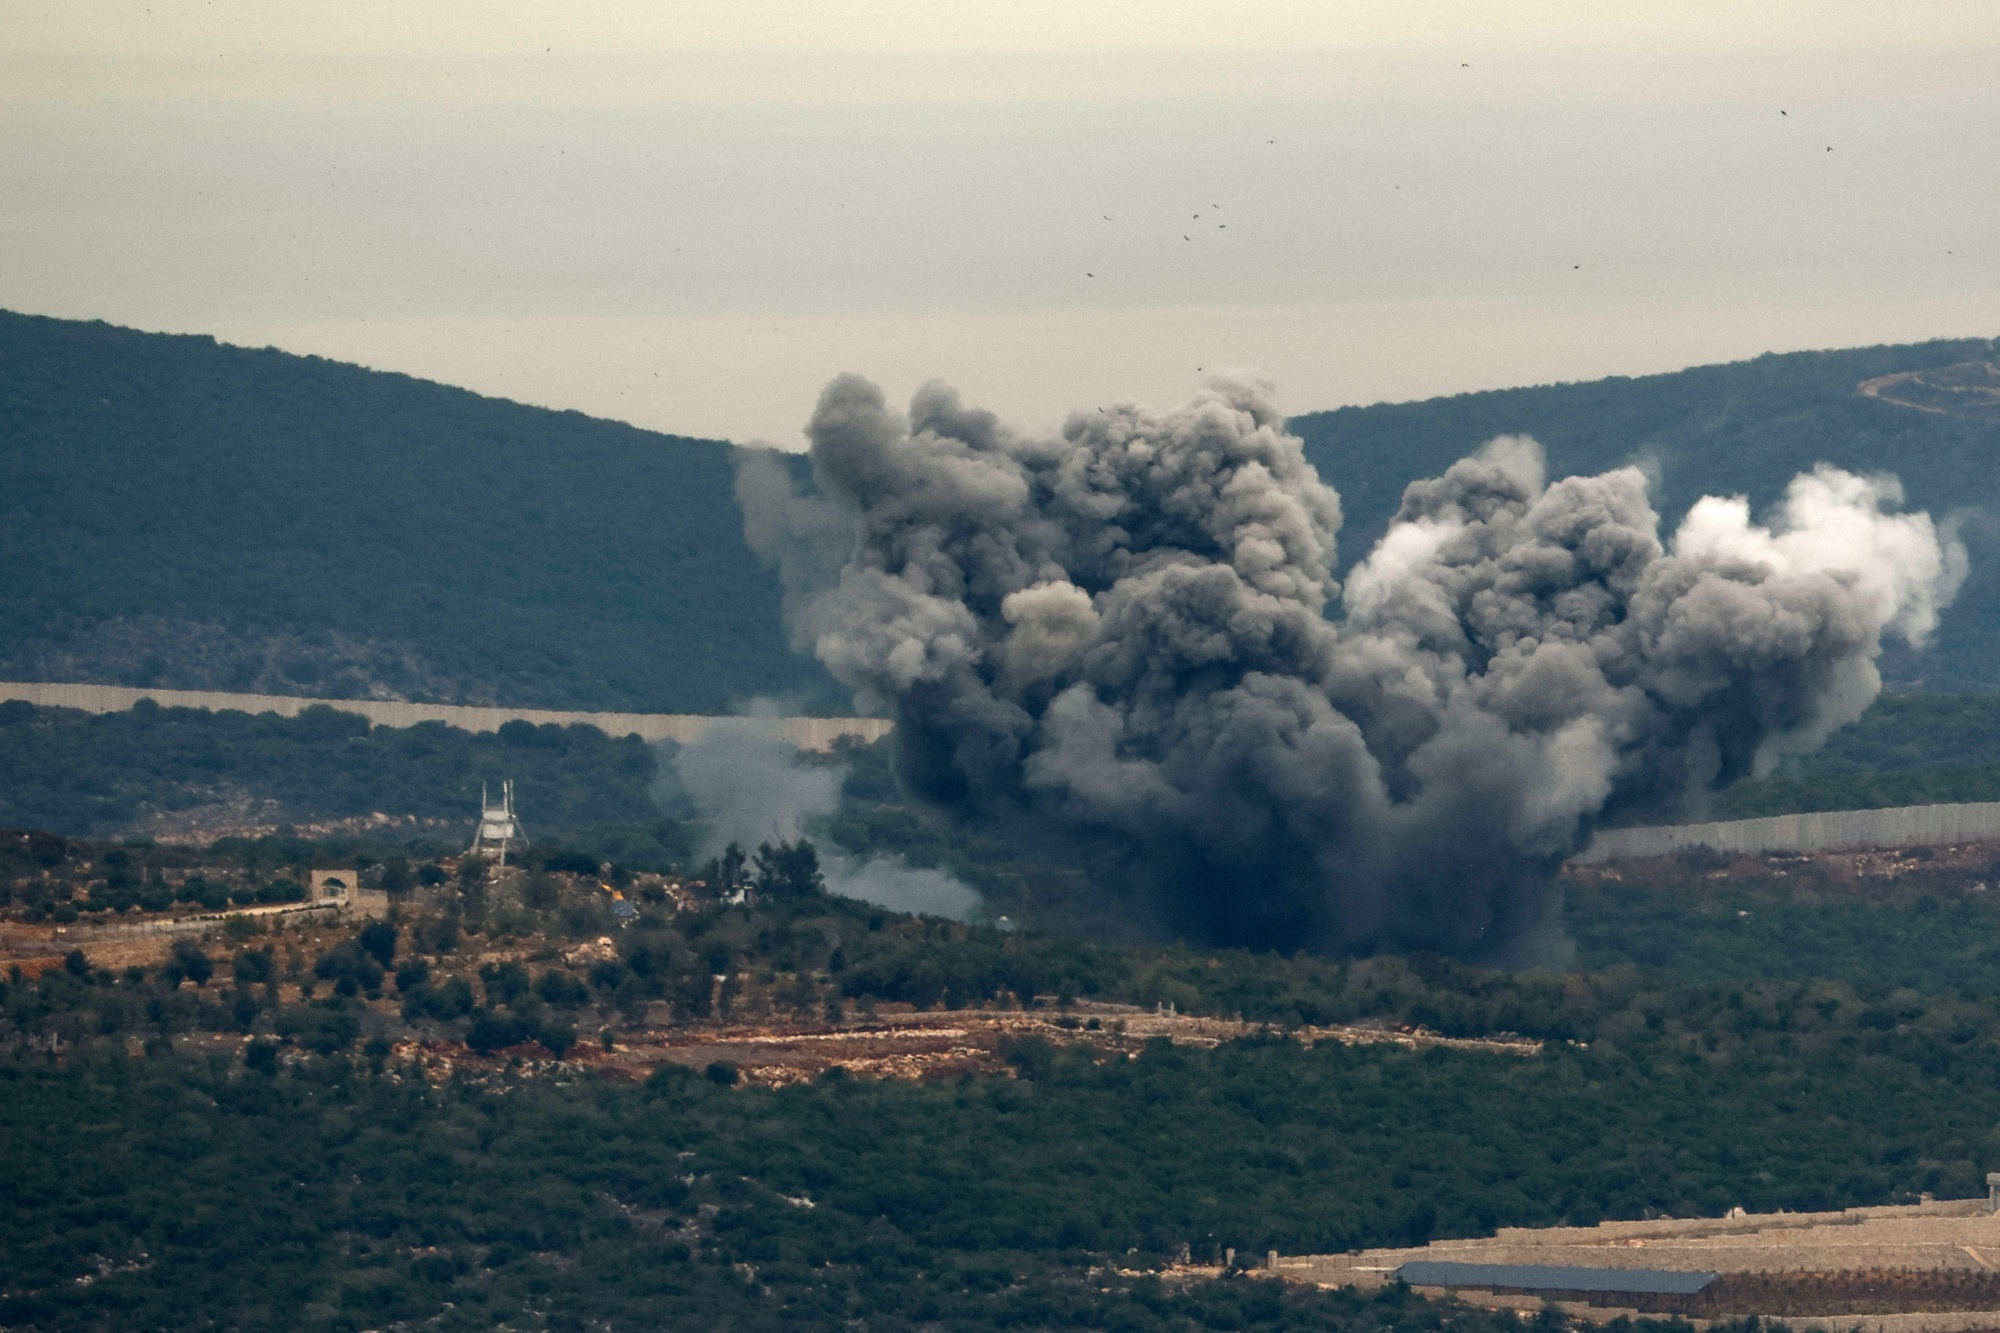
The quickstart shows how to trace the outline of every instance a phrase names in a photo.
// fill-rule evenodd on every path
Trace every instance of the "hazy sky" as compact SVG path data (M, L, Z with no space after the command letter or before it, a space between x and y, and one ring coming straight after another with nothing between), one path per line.
M2000 3L1958 3L1228 3L750 3L463 4L0 0L0 307L310 351L669 430L797 445L818 386L840 369L871 374L900 395L935 374L1020 420L1054 425L1069 408L1118 398L1175 401L1221 365L1263 368L1292 410L1688 365L1773 350L2000 332Z

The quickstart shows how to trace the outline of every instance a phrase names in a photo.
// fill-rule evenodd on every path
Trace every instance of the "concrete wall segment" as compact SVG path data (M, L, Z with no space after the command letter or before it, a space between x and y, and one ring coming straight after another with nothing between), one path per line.
M1911 806L1869 810L1801 813L1747 820L1600 831L1576 861L1587 863L1659 857L1697 848L1733 853L1795 852L1812 853L1917 846L1932 846L2000 840L2000 802Z
M309 707L323 706L366 718L372 725L402 728L433 721L474 732L490 732L513 720L539 725L591 725L613 738L635 733L646 741L692 742L714 725L724 724L777 735L800 749L826 751L844 736L871 742L888 733L893 723L880 718L751 717L595 712L464 706L377 700L347 700L81 684L0 682L0 701L20 700L38 706L104 713L128 710L145 698L162 706L296 716Z

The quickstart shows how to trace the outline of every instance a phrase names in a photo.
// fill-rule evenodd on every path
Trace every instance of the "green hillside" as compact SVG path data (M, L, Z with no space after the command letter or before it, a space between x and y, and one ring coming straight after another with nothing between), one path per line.
M2000 554L1989 515L2000 509L2000 414L1980 398L1959 411L1926 411L1861 395L1856 387L1864 379L1993 358L1995 346L1984 339L1780 355L1653 376L1498 391L1305 415L1291 420L1318 469L1340 491L1347 516L1341 558L1358 559L1381 533L1409 480L1438 473L1485 439L1504 433L1531 434L1546 447L1552 475L1597 471L1637 461L1657 466L1662 486L1657 501L1671 523L1702 493L1746 493L1760 506L1775 498L1792 475L1822 460L1860 471L1893 471L1903 480L1910 503L1939 516L1965 513L1964 533L1974 570L1933 651L1920 660L1891 659L1890 674L1902 683L1933 689L1986 689L2000 685Z
M1707 814L1718 819L1758 817L1800 811L1878 808L1900 805L2000 801L2000 696L1926 693L1883 697L1860 721L1834 734L1818 753L1788 761L1773 776L1742 781L1717 796ZM1641 810L1628 822L1647 822Z
M838 708L841 699L817 668L786 651L775 582L743 544L728 444L660 435L574 413L540 410L402 376L264 350L0 311L0 676L352 697L387 690L411 697L564 707L716 712L751 694L787 695L807 706Z
M567 707L711 712L753 695L785 697L804 710L839 711L846 700L819 668L786 650L775 581L744 546L728 446L488 398L433 383L265 349L0 312L0 676L347 697L389 693L421 699ZM1658 376L1485 393L1304 415L1292 423L1347 505L1344 558L1365 552L1411 479L1434 474L1493 434L1525 431L1544 441L1554 470L1594 470L1644 457L1658 464L1670 518L1702 491L1742 491L1767 502L1795 471L1820 460L1899 473L1913 502L1941 514L1966 510L1975 572L1933 653L1888 663L1903 686L1981 690L2000 682L2000 555L1983 514L2000 511L2000 410L1960 407L1948 384L1904 396L1951 410L1926 411L1858 394L1860 380L1990 357L1993 344L1974 341L1776 356Z

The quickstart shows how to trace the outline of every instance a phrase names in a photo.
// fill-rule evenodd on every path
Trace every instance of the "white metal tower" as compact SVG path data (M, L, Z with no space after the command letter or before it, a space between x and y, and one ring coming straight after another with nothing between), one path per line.
M491 803L486 785L482 783L482 812L473 844L467 854L476 856L497 856L498 865L505 867L507 851L516 842L524 845L529 841L515 813L511 779L503 782L502 802L497 806Z

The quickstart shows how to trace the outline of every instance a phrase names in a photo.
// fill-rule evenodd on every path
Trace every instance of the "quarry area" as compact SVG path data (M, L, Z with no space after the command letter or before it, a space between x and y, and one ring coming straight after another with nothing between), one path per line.
M1501 1230L1491 1238L1438 1241L1422 1248L1368 1250L1342 1255L1274 1256L1266 1271L1284 1280L1328 1287L1378 1288L1400 1279L1424 1294L1454 1296L1475 1304L1535 1312L1547 1298L1575 1316L1596 1321L1667 1313L1691 1318L1696 1325L1756 1315L1844 1333L1948 1333L2000 1327L2000 1218L1983 1198L1809 1213L1743 1214L1704 1219L1608 1222L1592 1227Z

